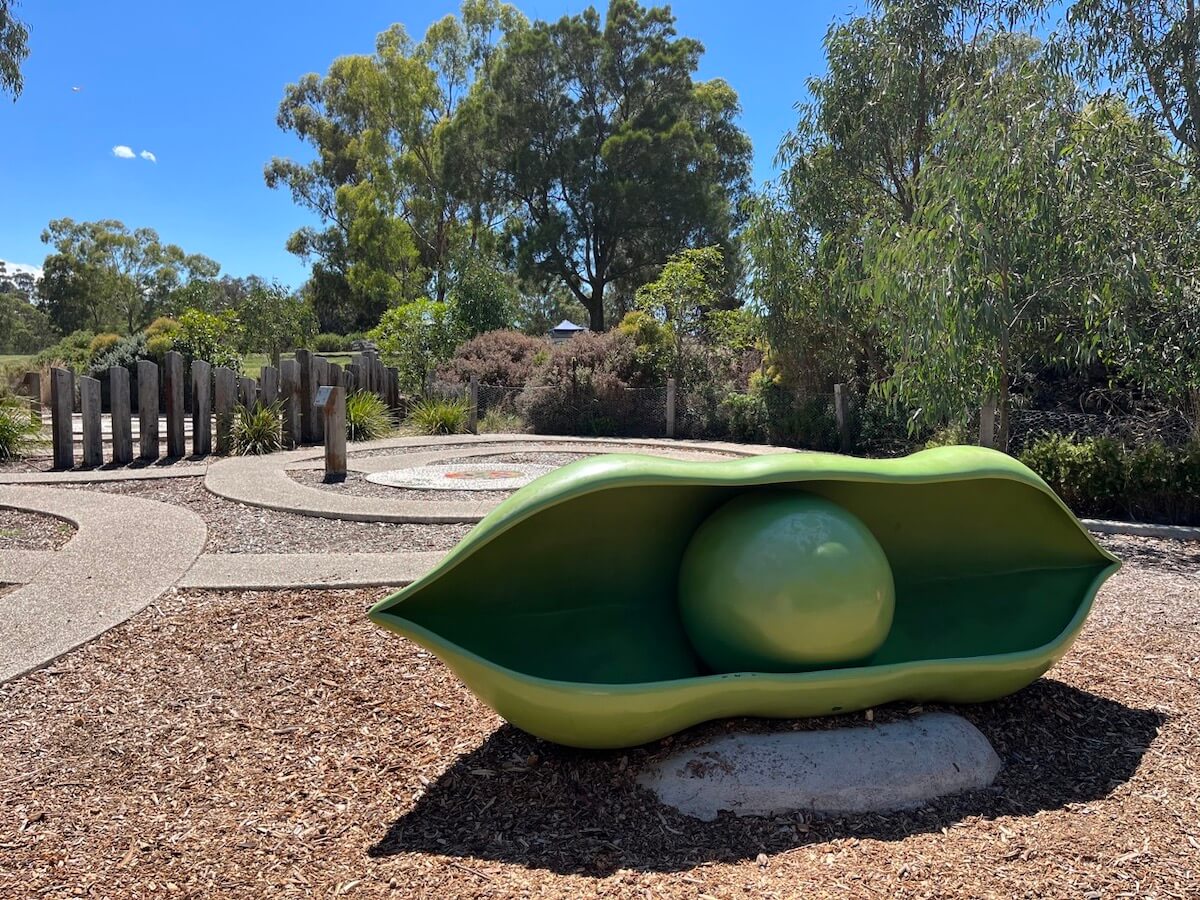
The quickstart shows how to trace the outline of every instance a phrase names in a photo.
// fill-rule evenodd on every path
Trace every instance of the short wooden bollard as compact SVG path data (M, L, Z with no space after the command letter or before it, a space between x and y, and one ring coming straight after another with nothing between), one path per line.
M665 433L667 438L674 438L676 429L676 396L677 390L675 378L668 378L666 385L665 410Z
M131 463L133 459L130 377L129 370L122 366L109 367L108 375L111 416L112 457L114 463L124 465Z
M839 444L842 453L847 454L852 451L852 442L850 430L850 416L848 390L845 384L837 383L834 387L834 396L835 416L839 437Z
M241 376L238 380L238 401L247 411L252 411L257 401L257 383L253 378L246 376Z
M236 374L233 370L219 366L215 371L214 382L214 399L216 426L214 449L217 454L229 454L231 446L230 436L237 391Z
M24 393L30 399L31 405L31 411L40 418L42 409L41 377L39 372L28 372L24 378Z
M158 365L147 360L138 360L137 377L139 420L139 433L140 459L153 460L160 456L159 430L159 394Z
M325 456L325 482L344 480L347 470L345 389L340 386L324 386L318 389L314 405L321 411L323 420Z
M83 376L79 380L82 432L82 466L90 468L97 468L103 465L101 421L101 382L94 378Z
M72 376L68 370L54 367L51 371L51 406L53 459L55 469L71 469L74 465L72 411L73 413Z
M184 420L185 412L183 356L174 350L165 354L164 363L166 436L167 456L171 458L179 458L186 455Z
M311 351L300 349L295 352L295 362L298 368L298 380L300 401L300 438L298 443L308 443L314 440L314 421L313 400L316 387L314 377L314 360Z
M478 412L479 384L477 376L473 375L469 378L467 401L468 399L467 428L468 433L478 434Z
M211 364L202 360L193 360L191 366L192 428L192 442L193 454L197 456L208 455L212 450L212 375Z
M279 370L273 366L264 366L260 372L259 382L261 401L266 407L276 403L279 398Z
M395 367L390 367L386 369L388 378L387 389L388 398L387 403L390 409L397 411L400 407L399 368Z
M322 387L329 385L329 361L323 357L318 356L313 359L313 389L314 393L311 399L313 410L312 424L313 430L313 442L322 443L324 439L324 416L319 406L316 402L316 393Z
M282 432L285 442L292 447L298 446L302 443L300 403L299 367L295 360L282 360L280 364L280 398L282 405Z

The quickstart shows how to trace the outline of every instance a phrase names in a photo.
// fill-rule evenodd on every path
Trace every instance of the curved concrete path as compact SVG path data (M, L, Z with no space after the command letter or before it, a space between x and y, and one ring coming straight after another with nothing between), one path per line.
M244 504L326 518L366 521L433 524L477 522L498 503L494 500L464 501L410 501L342 494L301 484L289 476L288 469L320 468L323 450L319 447L260 457L237 457L220 460L209 467L205 479L206 488L219 496ZM694 458L703 454L742 456L794 451L784 448L717 442L603 438L574 439L552 436L514 435L484 435L434 439L391 439L354 445L347 465L352 471L368 473L409 466L425 465L444 460L522 452L586 452L618 445L632 452L650 452ZM378 449L397 449L395 455L362 457L353 454ZM454 448L443 446L452 441Z
M185 590L215 590L338 589L372 587L403 587L417 579L436 564L444 554L438 550L388 553L290 553L268 554L233 553L201 555L179 583L179 588Z
M0 486L0 506L48 514L73 522L78 530L61 550L42 553L0 552L0 576L15 582L29 582L0 598L0 681L11 679L41 666L97 636L144 608L176 583L193 564L202 550L208 533L201 517L186 509L164 503L118 495L40 487Z

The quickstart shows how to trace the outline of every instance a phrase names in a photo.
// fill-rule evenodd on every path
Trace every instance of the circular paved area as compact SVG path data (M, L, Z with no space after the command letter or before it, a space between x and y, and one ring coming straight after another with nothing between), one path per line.
M548 465L505 463L501 465L476 464L432 465L373 472L365 476L367 481L391 487L427 490L484 491L501 490L515 490L552 471L556 467Z
M210 465L205 476L205 487L219 496L245 504L327 518L383 522L448 523L480 521L499 502L491 495L486 499L424 500L346 495L300 483L289 475L289 471L322 469L323 449L309 448L269 456L228 458ZM348 470L367 477L381 473L410 472L425 467L451 464L459 470L475 459L516 454L623 452L646 453L685 459L719 459L791 451L783 448L716 442L649 439L591 439L525 435L465 436L449 438L399 438L354 445L349 451ZM492 484L480 489L495 491L497 486Z

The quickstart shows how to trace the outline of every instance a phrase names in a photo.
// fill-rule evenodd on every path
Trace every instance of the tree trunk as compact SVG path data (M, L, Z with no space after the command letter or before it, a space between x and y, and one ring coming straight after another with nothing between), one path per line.
M1003 452L1008 452L1009 434L1010 392L1009 357L1009 337L1008 330L1004 329L1001 334L1000 351L1000 372L998 406L998 423L996 447Z
M604 284L594 285L592 292L586 305L589 313L589 327L594 332L603 332L605 328L605 317L603 296L604 292Z

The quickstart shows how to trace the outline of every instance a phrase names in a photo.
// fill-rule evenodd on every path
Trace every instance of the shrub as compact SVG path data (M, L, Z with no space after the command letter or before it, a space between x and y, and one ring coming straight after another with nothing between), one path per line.
M446 399L430 397L417 402L410 409L408 423L425 435L464 433L468 414L468 402L464 399Z
M381 353L399 369L401 390L414 393L424 390L427 376L452 355L455 346L456 332L451 310L447 304L423 298L386 310L378 326L368 334L368 338L376 343Z
M832 394L797 395L774 379L765 378L757 382L756 389L760 391L764 405L768 439L773 443L814 450L835 451L840 448Z
M761 442L767 438L766 411L761 395L750 393L731 392L723 400L722 407L729 436L738 441Z
M146 338L142 332L119 339L117 343L110 347L107 351L93 359L87 373L92 377L99 378L111 367L123 367L133 369L139 359L150 358L153 354L149 351Z
M122 335L112 332L106 332L94 336L89 344L89 352L90 356L93 360L97 357L105 353L123 340Z
M56 365L82 372L89 364L91 357L90 345L95 336L93 332L85 330L77 330L39 353L35 358L35 363L40 366Z
M966 423L954 422L943 426L935 430L933 434L924 442L924 449L947 446L968 445L976 443L969 427Z
M32 412L32 407L26 399L0 392L0 460L6 460L20 457L32 447L40 443L41 420Z
M553 434L617 435L662 434L664 385L653 373L644 370L636 352L636 341L631 334L618 330L601 334L585 333L554 346L546 363L533 372L517 402L518 412L535 432Z
M534 369L539 352L548 350L546 340L528 336L516 331L499 330L482 333L457 347L451 359L439 369L438 379L465 385L473 375L481 384L523 387Z
M341 335L327 332L316 335L312 342L312 349L318 353L341 353L350 351L350 338Z
M1107 518L1127 518L1170 524L1200 524L1200 443L1195 442L1181 447L1169 447L1160 442L1150 442L1128 447L1106 437L1078 439L1073 435L1050 435L1031 444L1020 456L1021 461L1038 473L1077 515Z
M361 390L351 393L346 400L346 416L347 438L351 441L367 441L385 437L394 430L394 423L386 403L373 393Z
M279 451L282 447L282 407L280 403L267 404L256 403L251 409L241 405L235 406L230 429L230 447L233 455L260 455Z
M144 330L147 340L163 335L171 336L180 330L181 326L181 322L173 318L166 316L159 316L150 323Z
M482 433L523 433L526 429L525 423L519 416L513 413L504 411L499 408L491 408L480 418L478 430Z
M178 328L173 334L173 348L181 353L189 360L199 359L209 362L215 367L225 367L241 372L242 360L236 349L239 343L241 331L236 314L231 311L214 314L190 307L182 313L179 319Z

